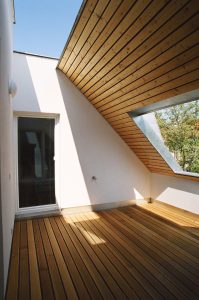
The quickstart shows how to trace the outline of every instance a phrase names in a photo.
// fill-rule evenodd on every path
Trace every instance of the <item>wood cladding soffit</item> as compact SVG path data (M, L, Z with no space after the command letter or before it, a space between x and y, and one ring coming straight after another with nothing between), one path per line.
M136 154L141 159L151 172L174 175L174 173L129 117L127 112L199 88L199 1L175 0L137 0L88 0L84 2L58 64L58 68L64 73L97 109Z

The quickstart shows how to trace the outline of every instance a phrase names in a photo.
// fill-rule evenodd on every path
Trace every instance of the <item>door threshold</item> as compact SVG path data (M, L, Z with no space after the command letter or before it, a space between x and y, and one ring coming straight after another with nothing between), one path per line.
M31 207L21 208L17 211L15 215L15 219L31 218L36 217L46 217L50 216L59 215L61 214L61 211L58 205L56 204L52 204L50 205L46 205Z

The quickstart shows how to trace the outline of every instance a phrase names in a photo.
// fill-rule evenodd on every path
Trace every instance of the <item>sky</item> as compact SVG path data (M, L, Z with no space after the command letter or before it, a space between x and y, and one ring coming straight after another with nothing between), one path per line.
M14 50L24 52L59 58L67 40L82 2L82 0L15 0L15 14L16 24L14 24Z

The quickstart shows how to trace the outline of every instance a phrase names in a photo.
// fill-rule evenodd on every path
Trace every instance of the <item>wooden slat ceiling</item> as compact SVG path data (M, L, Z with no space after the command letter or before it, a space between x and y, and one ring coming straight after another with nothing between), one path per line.
M137 0L86 0L83 4L59 62L58 67L66 75L97 109L149 169L149 171L174 176L173 172L128 115L129 111L199 88L199 1L176 0Z

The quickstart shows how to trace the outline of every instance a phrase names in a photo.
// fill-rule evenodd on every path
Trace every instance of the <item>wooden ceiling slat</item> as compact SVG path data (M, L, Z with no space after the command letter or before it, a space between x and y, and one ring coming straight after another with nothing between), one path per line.
M145 36L147 36L152 29L152 28L152 27L147 30L142 30L142 28L148 28L147 23L153 19L156 14L165 6L165 0L159 0L158 3L153 2L146 8L141 17L136 20L128 30L112 47L103 57L103 60L100 60L89 73L89 74L84 77L78 85L79 89L83 88L83 91L86 91L93 86L94 83L99 80L106 75L107 75L108 71L118 64L118 55L120 56L120 60L124 59L127 55L141 43L143 39L143 31L146 31ZM117 68L123 67L123 63ZM132 40L132 33L133 32L134 37ZM157 30L155 28L152 30ZM132 42L133 39L133 44ZM157 26L158 29L158 25Z
M173 172L168 170L167 172L167 170L163 170L159 168L152 168L148 167L149 171L152 173L160 173L167 176L171 175L169 176L174 176L174 173Z
M112 47L125 33L129 29L130 25L134 23L138 17L145 9L150 3L152 1L148 0L138 0L133 7L127 15L121 22L108 39L99 50L99 51L95 53L95 54L89 62L80 73L76 73L76 78L74 82L77 86L81 87L83 83L79 84L87 74L93 73L94 68L97 62L103 58L104 60L104 55L109 51Z
M80 52L86 41L87 41L96 25L101 18L101 17L109 2L109 0L103 0L103 4L102 6L102 1L98 1L96 6L95 7L91 16L83 30L81 35L78 40L75 46L75 50L73 49L67 61L67 70L72 65L77 55L79 55ZM63 69L64 72L65 68L65 66Z
M117 133L121 136L119 137L122 137L125 142L128 142L128 139L135 139L133 140L139 139L145 137L144 134L141 133L129 134L128 133L126 134Z
M158 78L154 78L153 80L142 85L140 87L133 90L129 92L124 94L118 98L114 100L114 99L109 100L109 102L105 104L101 103L96 104L96 108L100 109L99 110L99 111L103 111L110 107L129 99L139 95L147 91L160 86L164 84L168 83L173 80L195 69L199 64L198 65L199 56L195 58L194 58L190 61L170 71L165 74L160 75ZM199 49L199 44L197 48Z
M199 80L195 80L195 81L185 84L170 91L168 91L160 95L157 99L151 98L146 100L142 102L139 102L132 106L132 110L133 110L152 104L169 98L174 97L181 94L186 93L199 88ZM122 122L128 118L129 118L129 115L126 113L122 113L122 114L112 117L108 118L107 115L105 118L110 124L113 128L114 126L114 124L122 124Z
M151 151L149 150L146 152L141 151L141 152L136 149L133 149L133 146L132 148L135 154L140 158L147 159L145 158L150 156L151 159L157 160L164 161L158 152Z
M143 145L149 146L149 140L148 141L145 137L145 140L138 139L140 140L138 141L134 139L132 139L126 142L130 145L131 145L135 146L133 145L138 146L145 146ZM150 146L152 146L153 148L153 146L151 143Z
M139 145L131 143L129 143L127 144L131 146L135 149L141 149L139 150L144 149L146 150L147 149L153 150L154 148L151 144L143 145Z
M125 132L127 132L130 137L130 134L132 134L132 136L139 135L140 135L140 129L137 127L132 127L130 128L126 126L125 128L125 126L120 128L114 127L112 127L116 130L118 131L116 132L121 132L119 133L125 135ZM133 130L130 132L131 128ZM143 133L142 135L144 136Z
M172 172L173 174L173 172L166 164L165 166L153 165L148 164L148 168L151 169L155 170L156 169L162 169L166 172Z
M152 159L148 159L145 157L143 157L142 160L152 167L155 166L153 167L161 166L166 168L166 167L170 169L166 162L165 162L155 157L154 159L152 156ZM160 158L162 156L158 157Z
M124 122L121 124L115 125L114 128L116 129L120 129L130 126L130 127L134 125L134 126L136 125L132 124L132 120L128 121L130 122Z
M151 167L156 166L161 166L167 168L168 168L168 165L165 163L159 160L152 160L142 159L142 161L144 161L147 165Z
M77 68L74 69L72 75L70 75L70 80L74 81L76 77L76 74L79 74L82 70L89 62L91 59L95 54L101 47L105 42L109 36L122 20L131 7L133 6L136 0L132 1L128 0L124 0L121 5L115 13L114 18L111 18L107 25L101 33L97 39L86 54L85 56L84 56L80 54L80 60L81 64L78 64ZM66 74L67 70L67 64L64 71ZM74 71L76 72L74 75Z
M174 174L173 171L172 171L168 168L160 168L159 166L155 166L153 167L149 165L147 165L147 169L148 168L150 172L155 173L159 173L167 175L168 174Z
M185 72L182 71L184 74L176 78L174 78L168 82L153 88L152 84L152 89L145 92L137 96L133 96L130 99L120 103L112 106L108 109L100 112L105 116L107 115L112 116L117 115L121 110L122 108L122 112L127 112L131 110L130 106L138 102L140 102L152 97L154 98L167 91L175 88L179 86L198 79L199 77L199 68L198 70L199 64L199 59L196 60L197 64L191 64L190 68L186 68Z
M119 69L119 66L115 73L112 69L110 73L110 77L108 80L108 74L105 78L102 86L99 90L95 95L100 92L104 92L105 90L114 86L118 83L118 86L121 88L125 85L129 84L132 80L132 75L136 71L144 67L145 72L142 76L150 71L155 67L156 68L160 66L165 62L180 54L192 46L198 43L197 36L198 38L198 33L193 32L199 27L199 14L193 18L191 22L189 21L179 28L169 36L165 39L163 39L161 43L156 45L155 47L146 52L144 47L141 49L136 49L133 54L127 57L121 64L123 67ZM85 92L85 96L87 96L91 100L89 96ZM141 53L145 53L142 56ZM84 92L84 89L81 90Z
M160 164L157 162L156 164L156 161L151 161L153 162L149 163L146 161L142 159L142 162L147 165L148 168L153 168L153 167L157 168L161 168L168 171L170 170L169 166Z
M138 133L139 131L139 130L132 128L125 128L119 129L115 128L115 131L116 129L117 133L122 134L126 134L129 133L127 134L133 133L131 134L135 133Z
M152 157L149 159L145 156L140 155L139 157L143 160L141 161L143 161L149 164L151 163L155 165L156 164L165 164L168 165L162 161L162 157L160 158L161 157L155 158L157 157Z
M148 153L149 152L140 154L140 158L141 157L144 159L151 160L151 161L160 159L161 158L162 158L160 154L158 153L154 153L153 151L151 156L150 157ZM163 161L161 160L161 162L165 162Z
M100 89L103 86L123 70L131 63L146 53L158 43L168 36L168 34L172 32L181 24L189 19L189 14L185 14L185 8L180 12L178 18L170 18L175 14L177 10L179 10L186 1L183 1L184 3L172 1L171 1L161 12L138 33L126 46L105 65L105 61L103 57L103 69L101 68L100 72L95 74L94 78L91 78L87 85L83 86L83 91L85 92L85 96L92 100ZM154 6L157 3L153 2ZM100 60L100 66L102 64ZM117 44L114 46L117 47ZM93 69L96 70L96 67Z
M141 132L139 128L136 129L138 130L127 130L120 132L119 130L115 129L118 134L124 139L127 138L131 138L135 139L136 136L143 136L145 135Z
M140 130L129 116L128 112L199 88L199 1L193 0L180 0L176 1L160 0L123 0L86 0L78 19L58 65L59 69L65 73L104 117L129 147L152 173L158 173L179 178L187 178L198 181L198 178L174 174L162 157Z
M83 79L78 86L81 90L81 87L84 92L90 90L84 95L89 96L90 93L95 92L98 87L98 84L95 89L95 83L102 79L102 82L100 85L101 86L108 81L103 80L104 76L108 76L106 80L109 80L109 70L115 68L114 72L117 68L117 72L125 68L125 58L131 53L142 43L144 39L143 34L147 39L147 34L153 29L149 27L148 29L149 25L145 26L154 16L157 12L159 10L165 5L164 1L159 1L158 3L152 2L151 6L147 7L145 11L142 20L141 18L137 19L136 23L132 25L132 30L135 36L133 39L127 39L124 34L117 43L104 55L103 59L98 64L94 66L93 70L86 76ZM118 66L118 55L120 58L121 63ZM144 30L141 30L142 26L144 27ZM144 25L142 23L144 19ZM154 32L156 29L154 27ZM111 74L110 76L112 78L113 78ZM120 47L123 45L123 48ZM153 14L150 13L153 12Z
M67 61L67 60L75 46L79 38L80 37L85 25L87 24L87 22L92 14L93 10L96 5L98 1L99 0L94 0L90 1L86 1L82 11L80 15L79 14L79 18L81 18L81 22L77 22L75 27L70 37L69 36L69 40L63 52L63 55L60 60L58 66L60 70L62 70Z
M123 113L118 116L109 118L105 117L106 121L107 120L111 125L113 121L113 123L116 121L122 121L124 118L125 120L128 115L127 113ZM135 105L133 109L135 109L145 106L143 105L145 104L139 103Z
M145 144L146 143L147 145L149 140L143 135L144 136L139 136L139 140L138 145L140 143L141 144ZM124 138L124 142L125 141L128 143L132 143L136 142L137 143L136 139L134 138L136 137L131 137L133 138Z
M121 97L141 87L146 84L154 81L166 75L173 70L174 71L198 56L199 50L199 44L195 44L190 50L190 48L184 52L158 67L158 68L151 69L151 71L143 75L144 71L144 67L134 73L130 84L125 85L125 82L121 88L117 85L109 89L105 92L91 101L95 106L97 108L104 104L108 103Z
M135 154L139 155L139 157L149 157L150 155L150 158L158 159L162 159L162 158L158 152L154 152L154 150L152 151L148 150L144 152L145 151L141 151L140 153L139 149L136 149L132 147L133 151L134 149Z
M125 117L123 119L119 119L111 122L109 123L115 128L116 128L118 124L119 126L125 124L125 123L129 123L131 120L134 125L135 125L134 121L132 121L132 120L128 114L125 114Z
M159 165L155 165L147 164L147 167L151 169L153 169L157 168L161 170L168 171L169 171L169 168L166 166Z
M126 116L125 113L141 107L149 105L166 99L171 98L177 95L185 93L193 90L199 88L199 83L198 70L197 70L187 74L183 79L182 77L177 79L176 82L178 81L179 85L174 87L169 90L157 95L153 97L153 96L146 99L141 100L133 104L128 105L128 102L126 107L116 111L111 114L104 116L107 120L115 120L119 118L121 119ZM192 76L195 76L194 81L188 82L187 84L186 79L189 80L193 80ZM179 80L182 79L182 81Z
M96 108L98 108L98 111L105 111L107 112L112 111L112 107L118 108L117 107L117 105L119 105L123 103L129 99L136 99L134 98L140 96L148 91L155 89L157 90L159 86L160 91L165 85L169 86L169 83L181 76L194 70L199 66L199 57L198 57L194 59L193 59L189 62L181 66L176 69L172 70L171 71L148 83L135 90L120 97L119 99L113 100L109 102L105 105L101 106L96 105Z
M116 12L118 8L121 4L123 0L111 0L108 5L105 9L103 13L99 16L99 11L97 14L99 18L99 20L97 24L88 38L86 39L84 44L77 55L76 56L76 51L73 56L73 60L70 64L70 68L67 62L66 71L67 69L66 74L69 78L71 77L73 73L82 61L86 55L90 50L92 46L98 38L103 31L103 30L107 28L109 22ZM100 1L98 2L101 7L104 7L104 2L103 5ZM80 41L81 40L77 41L80 42Z
M136 125L133 123L128 125L127 125L122 128L116 128L116 127L114 128L118 130L118 132L124 132L128 130L133 130L131 131L138 130Z

